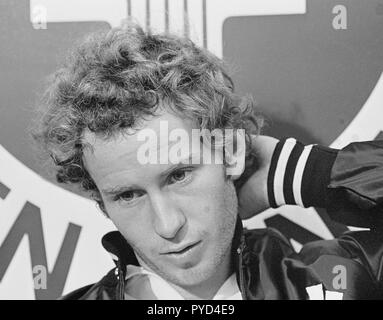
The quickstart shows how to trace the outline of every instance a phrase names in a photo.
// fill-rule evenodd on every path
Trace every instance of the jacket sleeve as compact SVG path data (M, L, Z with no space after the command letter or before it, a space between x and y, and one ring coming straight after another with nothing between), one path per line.
M348 232L338 238L331 240L323 240L306 243L298 255L305 266L313 270L321 283L325 286L326 290L344 293L342 299L346 300L375 299L383 300L383 275L382 271L383 265L383 233L376 230L366 231Z
M383 230L383 141L356 142L350 144L341 150L315 145L306 146L292 138L281 140L276 147L272 157L267 183L268 195L271 207L275 208L285 204L298 205L305 207L315 206L325 208L332 219L346 224Z

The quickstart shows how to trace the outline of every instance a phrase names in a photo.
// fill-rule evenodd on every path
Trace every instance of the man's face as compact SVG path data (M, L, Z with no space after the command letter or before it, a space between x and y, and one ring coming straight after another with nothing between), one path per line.
M181 129L191 134L193 128L192 124L168 113L163 113L144 122L137 131L127 130L121 134L107 140L100 138L87 131L83 139L93 147L84 149L84 161L101 194L107 213L118 229L134 249L140 263L169 281L183 288L193 288L194 286L211 285L227 276L230 268L230 252L237 214L237 196L232 181L226 177L224 164L190 163L186 164L160 163L142 164L137 155L145 142L138 141L137 136L141 130L154 130L158 139L157 151L168 150L174 142L169 141L160 126L166 122L169 132L175 129ZM190 154L194 150L190 142ZM210 148L203 143L201 148ZM198 141L198 150L201 146Z

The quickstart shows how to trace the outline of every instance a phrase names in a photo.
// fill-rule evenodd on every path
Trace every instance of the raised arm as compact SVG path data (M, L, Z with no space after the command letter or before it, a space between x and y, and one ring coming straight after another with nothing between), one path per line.
M241 218L248 218L270 207L275 208L285 204L298 205L304 207L309 207L313 206L326 208L332 219L350 225L374 228L381 225L383 217L383 141L357 142L349 145L341 150L315 145L305 146L292 138L281 140L263 136L253 137L255 151L258 156L259 169L254 172L238 192Z

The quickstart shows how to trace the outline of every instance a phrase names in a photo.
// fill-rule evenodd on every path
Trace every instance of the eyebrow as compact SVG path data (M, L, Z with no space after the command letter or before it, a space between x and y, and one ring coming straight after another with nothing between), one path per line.
M159 173L162 178L167 176L172 172L181 167L185 165L190 165L194 163L187 163L192 160L194 156L198 156L198 154L192 153L189 156L182 159L177 163L173 164L163 172ZM101 190L102 193L108 196L112 196L117 195L123 192L136 190L137 188L133 186L117 186L113 187L104 189Z
M181 158L179 162L173 164L163 172L159 175L162 177L168 176L168 175L176 169L186 165L190 165L194 164L189 162L194 158L192 157L196 155L192 153L188 156L182 159Z
M100 191L104 194L108 196L112 196L117 195L123 192L130 191L132 191L136 189L133 187L121 186L117 186L115 187L103 189Z

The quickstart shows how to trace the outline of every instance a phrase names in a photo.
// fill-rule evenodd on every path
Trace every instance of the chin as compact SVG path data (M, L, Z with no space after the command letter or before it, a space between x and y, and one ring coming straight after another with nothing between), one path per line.
M161 272L162 277L176 285L186 289L206 283L205 284L209 284L211 279L213 283L215 281L213 280L218 274L219 270L223 263L225 259L226 255L224 254L222 255L210 255L210 259L206 258L202 260L197 264L189 268L179 268L172 266L161 268L163 270L170 270L170 272Z
M176 285L185 289L191 288L197 286L199 286L207 281L214 276L215 268L200 268L196 267L188 269L179 269L171 274L164 274L163 277L167 280Z

